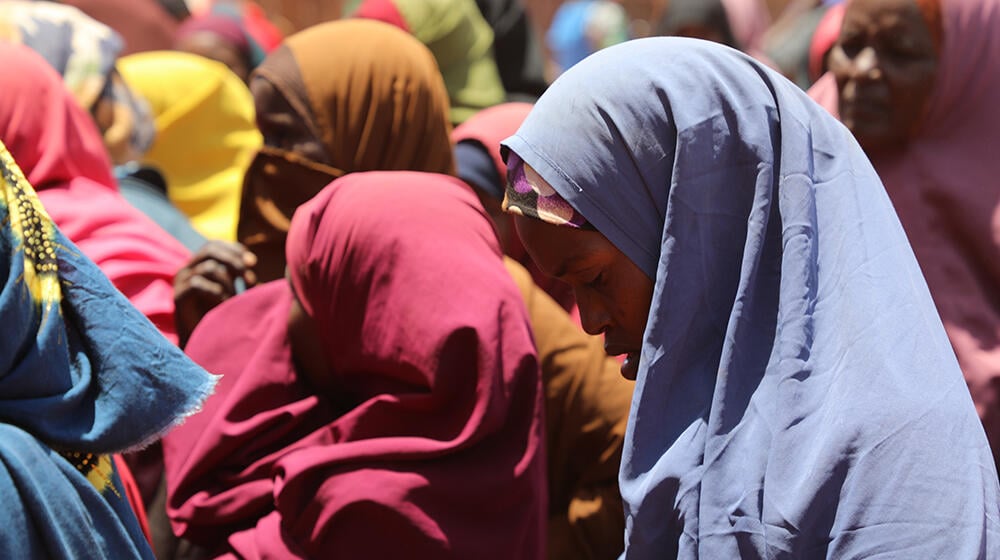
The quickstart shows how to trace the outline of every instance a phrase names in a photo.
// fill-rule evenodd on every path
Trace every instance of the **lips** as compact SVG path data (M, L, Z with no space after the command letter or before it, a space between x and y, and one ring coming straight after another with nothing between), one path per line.
M640 355L640 351L628 346L620 344L605 343L605 351L608 355L613 356L626 355L621 367L621 373L625 378L634 380L637 374Z
M632 352L627 354L625 359L620 368L621 375L625 378L631 380L636 380L639 366L640 356L639 352Z

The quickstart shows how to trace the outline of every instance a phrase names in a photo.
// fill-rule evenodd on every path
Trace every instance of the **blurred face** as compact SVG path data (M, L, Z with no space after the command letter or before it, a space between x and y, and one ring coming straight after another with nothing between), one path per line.
M610 355L627 355L621 371L626 378L635 379L653 290L653 282L627 257L599 232L552 225L537 219L515 216L517 231L527 251L542 271L572 286L580 312L584 330L593 335L603 334L605 338L605 350Z
M177 50L194 54L220 62L225 65L245 83L249 79L250 68L238 49L227 43L213 33L207 32L196 32L180 40L175 46Z
M937 69L938 57L930 31L914 0L854 0L848 5L839 39L829 54L829 67L838 82L841 119L852 132L866 151L871 152L902 145L911 137L923 119Z
M257 77L251 80L250 89L254 99L257 124L266 145L298 154L315 162L326 163L328 158L325 147L310 130L299 114L282 94L268 80Z

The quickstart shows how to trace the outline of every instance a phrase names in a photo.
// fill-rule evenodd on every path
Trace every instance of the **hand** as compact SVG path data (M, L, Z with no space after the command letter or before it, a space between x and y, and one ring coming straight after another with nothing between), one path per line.
M176 274L174 281L175 323L181 347L185 346L189 336L201 319L212 309L244 289L239 284L243 283L247 289L256 284L257 280L252 268L257 262L257 257L242 245L234 242L209 241L195 254L190 262Z

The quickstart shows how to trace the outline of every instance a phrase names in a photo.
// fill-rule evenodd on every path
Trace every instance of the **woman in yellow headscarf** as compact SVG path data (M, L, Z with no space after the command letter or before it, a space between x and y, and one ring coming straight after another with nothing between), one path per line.
M119 67L129 86L147 99L155 116L156 138L142 162L154 166L163 173L167 183L168 197L189 218L196 229L210 239L235 240L244 173L262 141L255 124L253 99L248 89L230 70L220 63L187 53L161 51L131 55L120 60Z

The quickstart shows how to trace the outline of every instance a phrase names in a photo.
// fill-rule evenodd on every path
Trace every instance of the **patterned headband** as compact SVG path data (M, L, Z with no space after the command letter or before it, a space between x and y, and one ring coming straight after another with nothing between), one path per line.
M551 224L579 228L592 229L585 218L567 202L532 168L528 165L514 152L510 152L508 158L508 180L502 207L504 211L511 213L539 219Z

